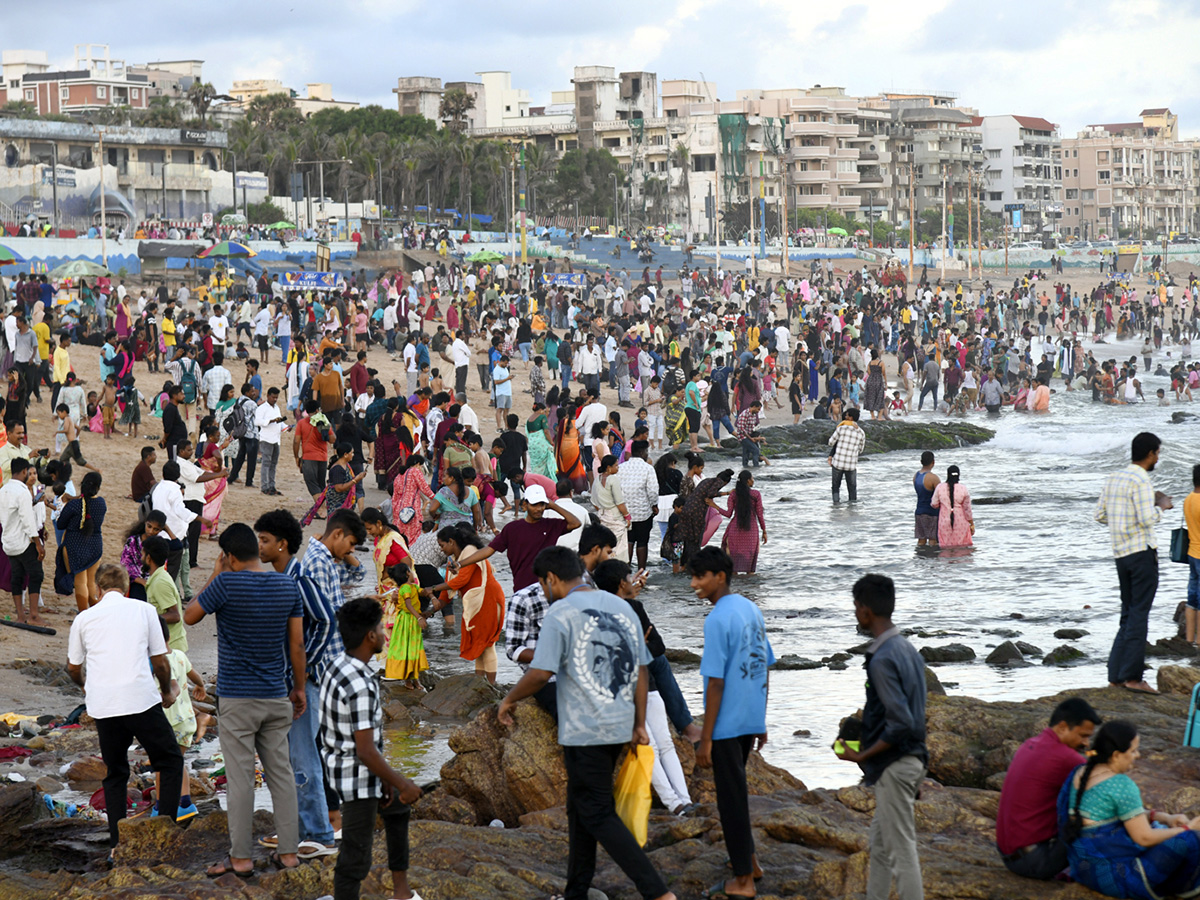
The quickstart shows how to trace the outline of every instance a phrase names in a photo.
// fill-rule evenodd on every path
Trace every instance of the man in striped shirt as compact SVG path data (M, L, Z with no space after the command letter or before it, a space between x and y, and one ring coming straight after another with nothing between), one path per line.
M1160 440L1154 433L1142 432L1133 437L1131 448L1132 463L1121 471L1110 474L1106 480L1095 510L1095 521L1108 525L1117 570L1121 601L1120 625L1112 646L1108 662L1109 686L1122 686L1131 691L1152 694L1158 693L1143 678L1149 613L1157 590L1159 573L1154 527L1161 520L1161 510L1173 508L1172 499L1163 493L1154 490L1148 473L1153 471L1159 458Z

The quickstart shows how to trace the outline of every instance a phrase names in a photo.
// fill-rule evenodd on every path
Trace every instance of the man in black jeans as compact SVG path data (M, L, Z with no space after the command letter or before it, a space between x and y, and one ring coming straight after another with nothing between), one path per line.
M127 597L129 582L124 566L110 563L99 566L95 580L102 597L96 605L78 614L71 626L68 653L68 672L73 681L85 689L87 712L95 719L101 754L108 769L103 783L110 834L110 848L118 846L119 822L126 815L129 769L128 748L135 738L148 755L152 769L162 776L157 805L160 815L174 822L183 780L183 757L164 710L175 702L182 687L172 680L166 643L156 610L149 603Z
M242 395L237 404L244 412L245 432L239 439L239 449L232 468L229 479L230 484L237 483L243 463L246 463L246 487L253 487L253 480L258 454L258 439L259 431L256 419L258 390L250 383L244 383L241 388Z
M559 742L562 746L567 777L567 812L570 843L565 900L585 900L595 871L597 843L601 844L645 899L676 900L632 834L616 813L612 787L615 762L627 744L648 745L645 723L649 655L637 616L627 602L609 593L591 588L583 579L583 562L570 548L554 545L541 550L534 562L533 571L551 605L542 623L530 668L499 705L498 722L511 727L515 703L538 692L555 675L557 679Z

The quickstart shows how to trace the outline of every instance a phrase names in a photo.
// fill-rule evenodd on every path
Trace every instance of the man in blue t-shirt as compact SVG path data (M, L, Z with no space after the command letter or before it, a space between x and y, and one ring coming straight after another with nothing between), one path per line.
M768 668L775 660L760 610L746 597L729 591L734 568L730 555L716 547L705 547L693 554L688 564L692 588L698 597L715 605L706 618L700 674L705 681L705 711L703 731L696 755L697 765L712 768L723 832L735 878L724 882L723 891L730 896L754 896L754 881L763 874L756 857L750 821L745 766L751 749L761 749L767 740L766 715L768 692Z
M537 693L556 675L559 734L567 776L567 810L570 840L565 897L586 897L595 869L597 842L633 881L642 898L676 900L616 811L612 788L615 763L626 744L646 745L645 709L648 686L646 666L651 660L637 616L625 600L585 584L583 561L572 549L555 545L541 550L532 567L550 605L541 626L530 668L499 705L498 720L503 725L512 726L515 703Z
M231 845L229 857L207 870L212 878L232 871L243 877L253 872L252 837L256 748L272 799L281 866L297 867L298 813L295 778L289 759L288 737L293 718L304 714L306 675L302 600L295 580L260 565L258 539L248 524L234 523L219 536L220 553L209 584L188 604L183 621L190 626L198 623L208 614L215 614L217 620L219 721L227 778L228 825ZM284 671L290 662L293 688L288 692Z

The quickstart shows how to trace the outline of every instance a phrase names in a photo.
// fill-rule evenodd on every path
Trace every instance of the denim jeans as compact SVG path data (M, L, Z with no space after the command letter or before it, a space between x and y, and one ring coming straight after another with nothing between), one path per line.
M1148 628L1148 618L1156 593L1159 577L1157 551L1151 547L1116 559L1121 602L1119 627L1111 648L1108 663L1108 679L1111 684L1142 681L1145 667L1145 650Z
M710 415L714 436L714 440L719 443L721 437L720 430L723 425L730 436L734 435L734 429L729 414L727 413L718 418Z
M755 467L759 467L761 463L761 451L758 443L748 438L741 439L742 455L742 466L745 468L752 464Z
M832 474L832 496L835 503L840 502L840 490L843 478L845 479L849 495L849 501L853 503L857 502L857 470L844 470L835 466L831 468Z
M938 401L938 385L934 385L932 386L927 386L922 388L919 398L918 409L919 410L923 407L923 403L926 396L931 393L933 398L933 406L936 412Z
M288 736L289 746L289 757L296 781L296 793L299 815L299 839L332 845L334 841L334 834L329 820L323 780L323 769L316 742L319 723L319 688L311 679L306 684L306 712L292 723Z
M561 380L562 388L566 389L570 385L571 377L571 367L568 363L561 367L562 371L562 376Z
M1189 555L1188 560L1190 571L1187 590L1187 604L1189 608L1196 609L1200 609L1200 559L1193 557Z
M693 722L693 718L677 683L667 657L663 655L653 659L647 668L654 679L666 709L667 715L678 732L682 732Z

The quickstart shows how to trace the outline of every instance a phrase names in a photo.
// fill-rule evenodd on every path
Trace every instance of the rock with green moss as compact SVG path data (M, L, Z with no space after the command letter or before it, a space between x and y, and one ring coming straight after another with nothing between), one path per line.
M878 454L897 450L936 451L983 443L995 435L991 429L956 420L933 421L860 421L867 438L863 454ZM763 454L772 459L794 458L826 454L835 425L832 421L809 419L795 425L771 426L761 429ZM705 450L707 455L717 458L740 458L740 443L734 438L725 438L718 449Z

